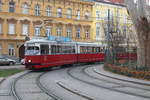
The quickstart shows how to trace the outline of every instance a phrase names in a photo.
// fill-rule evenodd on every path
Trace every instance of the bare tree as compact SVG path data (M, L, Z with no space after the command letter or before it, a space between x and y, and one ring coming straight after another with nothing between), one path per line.
M111 15L111 12L109 8L108 11L108 17L104 18L105 20L102 24L104 31L105 37L107 44L106 53L105 51L106 55L106 59L105 57L106 63L106 64L109 63L115 63L117 59L117 53L121 52L119 51L124 51L125 53L124 49L125 51L125 48L123 48L122 44L125 44L126 32L124 33L125 32L121 31L121 27L119 27L120 25L120 20L119 22L120 18L118 16L119 13L117 11L117 16L115 16ZM114 18L118 20L116 22L114 19Z
M136 30L138 45L137 52L138 56L137 61L138 67L148 67L150 70L150 7L149 3L150 1L148 0L125 0L125 2L127 6L130 17L131 17Z

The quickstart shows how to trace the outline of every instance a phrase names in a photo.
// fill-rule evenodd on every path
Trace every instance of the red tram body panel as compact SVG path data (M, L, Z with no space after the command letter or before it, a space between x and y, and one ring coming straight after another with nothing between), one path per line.
M62 55L44 55L30 56L25 56L26 62L26 67L26 68L33 69L37 69L49 67L55 66L59 66L67 64L73 64L77 62L77 55L75 54L64 54L66 55L60 54ZM30 61L31 59L31 62L27 62L28 61Z
M77 59L79 63L93 62L104 61L104 53L99 53L95 54L80 54L76 55L78 56L78 59Z
M104 54L102 53L100 54L69 54L53 55L45 55L29 56L25 56L26 62L26 68L31 69L37 69L51 67L55 66L59 66L69 64L82 63L93 62L104 61ZM31 63L30 61L31 59ZM30 62L27 62L28 61Z

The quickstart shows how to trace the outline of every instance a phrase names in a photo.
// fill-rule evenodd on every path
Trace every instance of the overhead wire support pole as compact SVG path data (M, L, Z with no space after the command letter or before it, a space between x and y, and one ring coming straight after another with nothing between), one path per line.
M105 56L106 54L106 58L104 59L106 59L106 63L109 63L111 59L110 58L110 46L111 48L110 39L110 9L108 9L107 23L107 27L106 36L107 45L106 50L105 54L106 52Z

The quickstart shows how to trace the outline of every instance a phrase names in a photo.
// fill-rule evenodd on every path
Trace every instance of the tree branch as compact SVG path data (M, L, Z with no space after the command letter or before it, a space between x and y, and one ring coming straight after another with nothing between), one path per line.
M133 0L125 0L125 2L127 6L127 8L129 12L129 14L132 20L134 25L135 25L139 24L137 22L139 15L138 17L138 12L137 7Z

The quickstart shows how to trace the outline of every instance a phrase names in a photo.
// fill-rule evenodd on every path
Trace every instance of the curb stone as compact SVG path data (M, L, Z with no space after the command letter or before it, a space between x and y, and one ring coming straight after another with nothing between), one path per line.
M104 76L112 78L123 81L131 82L131 83L143 85L150 86L150 82L145 80L135 79L137 78L132 78L125 76L119 75L114 73L108 72L104 70L104 66L101 66L101 68L99 67L96 68L96 67L92 70L95 70L93 71Z
M6 79L4 78L0 78L0 84Z

